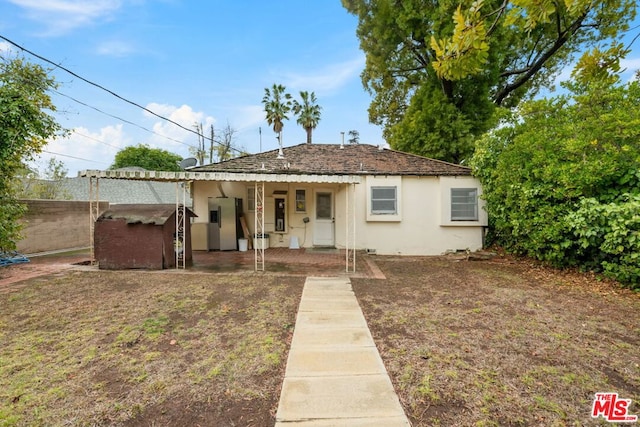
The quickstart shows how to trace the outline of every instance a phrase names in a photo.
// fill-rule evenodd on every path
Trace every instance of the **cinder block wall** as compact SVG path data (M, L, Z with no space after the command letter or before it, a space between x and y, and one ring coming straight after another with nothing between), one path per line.
M22 219L24 226L22 230L23 239L17 243L17 250L24 254L84 247L90 246L89 222L90 214L88 201L27 200L20 201L28 206L28 211ZM100 213L109 208L109 203L104 201L100 203Z

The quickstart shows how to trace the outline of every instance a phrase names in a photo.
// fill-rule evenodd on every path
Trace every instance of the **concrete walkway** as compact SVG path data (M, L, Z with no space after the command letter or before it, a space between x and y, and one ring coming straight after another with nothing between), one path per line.
M308 277L303 290L276 418L276 427L303 426L410 426L409 422L403 411L373 340L348 278L330 278Z

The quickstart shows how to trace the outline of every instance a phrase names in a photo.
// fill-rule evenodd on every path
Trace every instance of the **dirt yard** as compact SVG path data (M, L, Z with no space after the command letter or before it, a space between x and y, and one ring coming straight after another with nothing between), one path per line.
M304 278L263 276L259 277L141 272L128 272L71 272L33 279L13 292L0 293L0 426L122 425L127 426L273 426L291 336Z
M397 258L377 258L376 262L389 279L383 281L353 280L355 290L379 350L406 412L415 426L569 426L610 425L601 419L595 421L590 415L595 392L618 392L621 398L632 399L631 414L640 414L640 295L598 281L590 275L560 272L525 262L499 258L493 261L474 262L444 259Z
M0 426L120 425L125 426L269 426L273 423L304 276L229 274L79 271L65 270L52 275L31 278L0 291ZM560 426L607 425L604 421L590 419L591 402L596 391L613 391L632 401L631 413L640 414L640 295L621 290L587 275L557 272L524 262L501 258L491 261L473 262L450 258L371 257L388 279L353 279L354 288L382 356L407 413L414 426Z

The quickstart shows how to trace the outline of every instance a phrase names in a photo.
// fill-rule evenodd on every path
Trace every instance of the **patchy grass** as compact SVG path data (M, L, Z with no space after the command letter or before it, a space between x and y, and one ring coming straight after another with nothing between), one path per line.
M46 280L34 278L29 285L15 292L0 294L0 426L103 425L273 425L291 335L304 279L267 276L234 276L138 272L74 272Z
M101 425L147 426L152 425L219 425L258 426L273 425L290 340L304 277L99 271L64 273L44 279L31 279L12 293L0 293L0 426ZM374 258L389 279L385 280L353 279L354 288L401 401L414 426L564 426L609 425L589 417L594 392L613 391L633 401L631 413L640 414L640 296L584 275L554 271L515 261L469 262L440 258L379 257Z
M590 413L594 392L613 391L633 401L631 413L640 414L640 295L600 282L589 276L551 270L520 262L470 262L439 258L414 258L378 257L376 261L389 279L382 281L353 279L354 287L377 345L402 403L414 426L566 426L607 425L602 419L592 420Z

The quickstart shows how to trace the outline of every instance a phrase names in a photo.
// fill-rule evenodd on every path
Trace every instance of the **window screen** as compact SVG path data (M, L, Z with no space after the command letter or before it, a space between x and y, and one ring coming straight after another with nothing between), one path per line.
M397 214L397 189L394 185L393 187L371 187L371 213L383 215L387 214Z
M478 215L477 188L455 188L451 190L451 221L478 221Z

